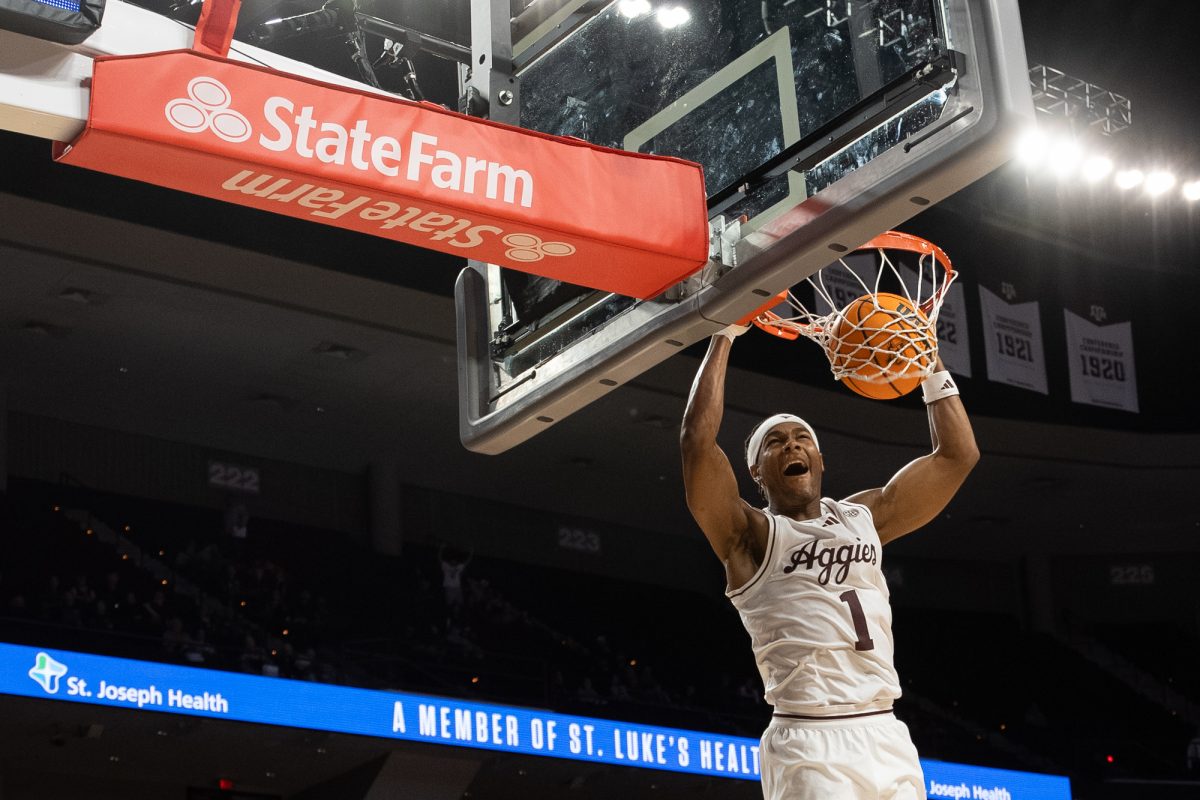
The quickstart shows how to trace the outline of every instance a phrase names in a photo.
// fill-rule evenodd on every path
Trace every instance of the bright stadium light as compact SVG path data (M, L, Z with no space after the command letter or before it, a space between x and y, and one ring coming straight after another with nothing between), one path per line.
M1157 170L1149 174L1145 180L1145 190L1148 195L1153 196L1157 196L1161 195L1173 187L1176 182L1176 177L1170 172L1163 170Z
M1193 180L1182 185L1182 194L1185 200L1189 202L1194 202L1200 199L1200 180Z
M1080 173L1083 180L1089 183L1096 183L1108 176L1112 171L1114 167L1113 161L1105 156L1099 155L1095 155L1090 157L1084 161Z
M1077 142L1069 138L1063 138L1056 142L1051 149L1049 166L1050 170L1060 177L1065 177L1072 174L1083 157L1083 152Z
M672 29L684 24L690 20L690 13L684 8L680 6L662 7L656 14L656 19L661 26L666 29Z
M627 18L634 19L649 14L652 8L649 0L622 0L618 5L618 11Z
M1135 169L1130 169L1118 172L1115 177L1115 183L1117 187L1122 190L1128 190L1136 187L1142 183L1145 177L1141 170Z
M1031 167L1037 165L1045 158L1047 145L1046 136L1039 130L1034 127L1021 136L1017 144L1017 157L1027 166Z

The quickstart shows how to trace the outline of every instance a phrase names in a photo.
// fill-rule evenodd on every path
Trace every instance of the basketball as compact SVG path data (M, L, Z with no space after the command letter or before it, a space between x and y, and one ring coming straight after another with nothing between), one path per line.
M840 381L859 395L873 399L894 399L908 394L918 386L931 366L936 355L936 341L931 342L926 334L928 323L925 315L906 298L892 293L865 294L852 302L844 309L837 322L834 336L829 345L829 353L833 368L846 375Z

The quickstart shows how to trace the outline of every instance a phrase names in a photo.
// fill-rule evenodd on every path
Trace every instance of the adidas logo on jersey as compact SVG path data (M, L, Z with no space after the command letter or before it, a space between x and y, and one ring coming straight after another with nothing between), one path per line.
M822 520L821 527L826 528L838 524L838 519L831 515Z
M795 551L791 553L790 564L783 569L784 574L790 574L802 566L809 571L817 569L817 580L822 585L827 585L831 578L839 584L845 581L851 565L855 563L868 563L874 565L878 560L877 547L873 544L864 544L856 538L857 543L818 548L819 540L811 540Z

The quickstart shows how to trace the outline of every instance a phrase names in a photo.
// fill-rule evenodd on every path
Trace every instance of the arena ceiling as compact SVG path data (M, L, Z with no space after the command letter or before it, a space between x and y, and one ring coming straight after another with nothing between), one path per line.
M42 415L124 431L355 472L378 458L397 461L403 481L683 536L698 535L682 503L677 446L678 424L699 351L692 348L512 451L495 457L472 454L459 445L452 286L461 262L444 256L55 165L45 141L3 133L0 178L0 375L11 412ZM1185 353L1139 352L1139 367L1171 426L1063 424L1061 418L1041 418L983 379L972 381L968 398L985 458L943 520L899 546L908 552L1003 558L1028 552L1190 550L1200 532L1200 516L1189 501L1200 481L1200 430L1183 385L1198 369ZM1200 152L1188 121L1200 118L1200 98L1173 88L1198 75L1170 3L1022 3L1030 63L1045 63L1131 97L1136 121L1119 146L1131 153L1161 153L1200 171ZM920 407L864 402L823 378L796 381L782 353L766 341L738 346L757 355L734 364L723 444L733 454L755 418L785 406L800 408L819 427L830 465L827 489L837 495L880 482L928 445ZM1121 252L1092 253L1097 268L1155 283L1163 293L1197 285L1196 211L1089 201L1085 208L1051 186L1033 190L1064 198L1062 220L987 213L997 188L990 183L951 200L905 229L933 237L951 253L981 225L1000 230L1034 229L1048 252L1085 254L1097 221L1078 222L1082 212L1112 214L1129 240ZM334 43L296 42L287 54L333 70L340 55ZM424 8L429 22L454 30L452 3ZM427 95L453 84L431 71ZM246 4L244 21L276 9ZM1155 500L1153 523L1144 520L1144 499Z

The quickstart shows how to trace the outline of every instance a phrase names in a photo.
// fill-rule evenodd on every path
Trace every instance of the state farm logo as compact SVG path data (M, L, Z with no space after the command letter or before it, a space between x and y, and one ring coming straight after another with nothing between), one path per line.
M211 76L197 76L187 82L187 96L170 100L163 109L170 125L190 135L211 130L221 140L273 152L293 162L289 166L309 173L334 171L356 183L363 172L371 181L418 186L441 194L458 193L506 205L534 208L535 177L532 170L460 150L445 132L440 136L412 126L426 122L441 129L449 124L436 115L421 115L420 110L391 107L381 110L361 99L342 92L304 90L302 100L272 94L262 102L261 112L248 108L249 117L231 108L232 92L224 83ZM574 248L530 237L511 244L516 260L529 262L572 253ZM242 93L241 83L234 83L234 89ZM240 147L236 157L247 157Z
M539 261L548 256L553 257L571 256L577 249L572 245L562 242L545 242L539 237L531 234L519 233L504 235L501 241L509 247L505 253L506 257L513 261L527 263Z
M238 143L246 140L252 135L252 128L248 119L242 114L229 108L232 99L229 90L219 81L210 77L201 76L192 79L188 84L187 97L172 100L165 106L165 115L170 124L182 132L197 134L209 129L225 142Z

